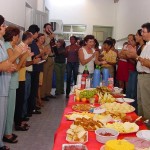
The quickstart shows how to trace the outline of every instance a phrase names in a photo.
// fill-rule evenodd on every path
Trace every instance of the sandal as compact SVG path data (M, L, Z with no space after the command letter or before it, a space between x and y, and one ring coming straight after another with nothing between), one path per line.
M0 150L10 150L10 148L6 146L2 146L4 147L0 147Z
M27 131L29 128L26 126L15 126L16 131Z
M16 139L13 135L11 138L8 138L4 136L3 139L4 142L11 143L17 143L19 141L17 140Z
M28 128L31 126L26 123L23 123L24 128L25 127L29 127Z
M12 136L15 138L19 137L17 135L12 133Z

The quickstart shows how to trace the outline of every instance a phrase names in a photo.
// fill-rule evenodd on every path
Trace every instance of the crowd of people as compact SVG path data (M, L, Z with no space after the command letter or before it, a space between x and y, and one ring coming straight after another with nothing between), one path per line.
M24 32L20 40L20 29L15 26L10 26L6 27L4 17L0 15L0 86L1 84L0 93L0 150L10 150L3 142L14 143L18 143L18 135L13 134L13 130L22 131L27 131L30 127L27 122L32 115L33 114L41 114L40 108L44 106L43 101L48 101L52 98L56 98L62 94L66 94L66 98L68 98L71 90L72 81L75 86L77 79L77 75L83 73L85 66L87 67L90 75L92 78L94 71L96 65L109 69L110 76L114 78L115 86L118 86L123 89L127 97L135 99L134 106L138 112L138 114L150 120L149 106L150 108L149 94L150 62L150 48L149 44L150 36L150 23L146 23L137 31L136 35L132 34L128 34L128 41L124 43L123 47L121 51L115 50L115 39L108 37L103 43L101 49L99 49L99 44L93 35L86 35L83 40L79 41L76 36L70 36L70 45L66 46L64 39L55 40L55 34L54 34L50 23L45 23L43 33L39 33L40 29L36 24L29 26L28 30ZM56 78L56 84L55 95L52 95L51 90L52 90L53 72L55 72ZM66 90L64 84L64 78L66 72Z

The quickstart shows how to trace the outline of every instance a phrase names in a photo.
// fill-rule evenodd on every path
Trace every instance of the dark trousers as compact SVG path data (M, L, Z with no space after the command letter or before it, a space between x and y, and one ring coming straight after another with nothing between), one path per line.
M16 91L16 99L15 114L14 116L15 126L20 126L22 121L22 117L23 105L24 100L25 86L25 81L19 81L19 87Z
M72 73L73 71L74 84L76 84L78 72L79 64L78 62L68 62L66 67L67 77L66 91L66 95L69 95L71 88L70 86L71 82Z
M28 112L28 99L30 95L31 83L31 72L27 71L26 70L26 75L25 88L24 100L23 107L22 117L26 117Z
M137 112L137 75L138 75L137 71L131 71L129 74L128 84L127 87L126 92L126 96L127 98L131 98L135 100L135 102L133 103L131 103L136 109Z
M39 73L41 72L37 72L33 71L31 74L31 86L30 95L28 101L28 113L32 113L33 109L34 111L36 107L36 99L38 91L39 83Z

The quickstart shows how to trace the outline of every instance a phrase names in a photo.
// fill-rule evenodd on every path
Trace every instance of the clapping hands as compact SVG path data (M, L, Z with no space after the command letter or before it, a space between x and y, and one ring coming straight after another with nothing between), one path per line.
M16 71L16 66L13 64L8 60L5 61L0 64L1 71L7 72L10 73Z

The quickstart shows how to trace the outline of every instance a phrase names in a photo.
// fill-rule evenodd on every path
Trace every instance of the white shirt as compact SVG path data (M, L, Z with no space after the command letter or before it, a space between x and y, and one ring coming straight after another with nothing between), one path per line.
M33 66L31 65L27 67L26 68L27 71L32 71L33 70ZM21 41L22 42L18 45L24 46L23 47L27 46L29 49L28 45L27 45ZM31 56L27 57L27 61L32 61L31 57L29 57Z
M90 74L93 73L94 73L94 66L95 56L91 61L86 64L89 72ZM84 56L84 59L87 59L93 55L93 54L88 54L85 48L82 47L83 52ZM80 62L79 69L79 73L83 73L84 69L85 69L85 65L82 65ZM95 52L94 48L93 50L92 48L93 53Z
M140 55L141 58L145 58L150 59L150 41L148 42L147 42ZM150 73L150 69L148 67L142 66L140 62L138 60L137 65L136 67L138 72L143 72Z

